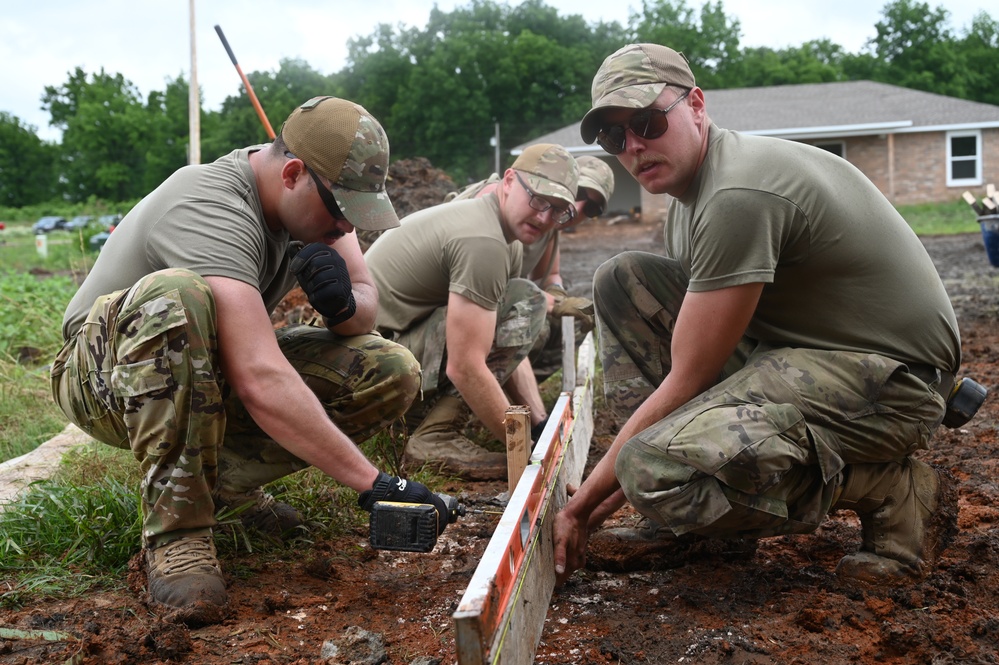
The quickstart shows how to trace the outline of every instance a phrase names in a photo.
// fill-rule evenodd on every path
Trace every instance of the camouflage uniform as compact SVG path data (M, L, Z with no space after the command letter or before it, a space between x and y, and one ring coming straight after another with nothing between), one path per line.
M258 428L238 398L227 388L219 370L216 312L211 290L203 278L185 269L167 269L145 276L132 287L97 299L80 331L69 339L58 355L51 371L54 398L72 422L103 443L130 449L142 467L141 501L144 545L154 548L183 536L206 536L215 524L212 491L218 481L229 490L246 491L307 467ZM419 389L419 366L407 350L376 335L341 338L323 328L299 325L276 331L283 353L322 402L331 419L352 439L365 440L405 412Z
M725 538L812 532L832 505L836 480L845 465L897 461L928 445L930 434L941 423L945 404L935 389L907 371L905 364L878 354L767 346L744 337L714 386L627 442L620 452L615 469L626 496L639 511L678 534L690 533ZM670 371L672 332L688 282L675 260L648 253L626 252L603 264L593 278L605 393L609 405L622 415L629 415L656 389Z
M527 356L545 321L545 297L539 288L528 280L516 278L511 280L498 306L493 346L486 359L486 365L502 386L516 368ZM406 331L396 334L394 340L412 351L415 356L420 359L423 375L423 402L430 402L433 394L443 394L458 395L457 389L451 384L443 370L447 360L445 343L447 307L441 307L423 321Z

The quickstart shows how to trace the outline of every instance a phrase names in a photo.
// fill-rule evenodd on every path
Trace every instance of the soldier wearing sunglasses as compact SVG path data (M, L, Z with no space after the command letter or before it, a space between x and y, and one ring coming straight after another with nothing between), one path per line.
M293 110L273 143L237 149L212 163L181 168L134 207L119 224L66 311L62 330L67 341L51 367L52 393L67 417L98 441L131 451L141 467L142 542L150 606L171 619L198 626L223 621L229 600L213 537L217 511L231 509L246 526L278 538L301 531L304 519L292 505L275 500L261 486L312 465L359 493L359 504L368 511L379 499L436 505L442 527L449 522L443 501L420 483L393 478L376 468L355 445L382 430L406 411L420 390L419 364L408 350L372 332L379 299L353 230L377 231L398 226L398 218L385 190L390 145L382 126L364 108L347 100L324 96L312 99ZM269 314L298 282L323 321L273 329Z
M663 255L627 251L600 266L593 283L606 400L626 420L604 458L570 498L555 520L555 570L561 580L586 563L634 569L674 562L698 540L720 538L751 557L758 537L813 532L833 507L857 512L863 529L859 550L842 558L836 570L850 582L901 583L926 576L956 531L956 490L949 474L912 455L928 448L932 433L942 422L960 364L960 340L955 314L938 274L918 238L876 186L847 161L815 147L783 139L744 135L715 126L709 117L707 100L682 54L658 44L627 45L604 60L592 84L592 107L581 122L581 136L614 156L649 193L673 196L665 226ZM645 518L636 528L594 529L627 500ZM630 552L624 562L603 555Z
M406 445L403 460L409 470L427 464L470 480L505 479L507 466L505 453L489 452L461 434L471 410L498 440L505 441L504 415L511 402L531 407L531 421L536 430L546 420L546 411L527 356L545 323L546 295L532 282L522 278L523 248L542 241L554 229L571 223L576 214L575 203L579 173L575 159L561 146L540 143L525 150L483 196L440 204L407 216L400 227L383 234L364 255L381 296L377 327L386 337L407 346L421 362L423 373L423 399L407 414L406 423L412 434Z

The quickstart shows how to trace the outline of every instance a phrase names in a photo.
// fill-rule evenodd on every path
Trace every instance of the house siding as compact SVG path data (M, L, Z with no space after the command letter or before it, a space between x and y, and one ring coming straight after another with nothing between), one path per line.
M845 158L863 172L894 205L903 205L958 201L964 191L970 191L979 198L984 195L984 185L990 183L999 185L999 129L983 129L982 133L982 186L947 187L947 134L943 132L931 132L894 134L892 140L894 144L894 178L891 177L890 142L887 136L848 137L840 140L844 143ZM652 195L642 191L643 221L660 222L665 219L670 197L663 195ZM803 143L828 143L828 140L803 141Z
M969 190L975 193L984 187L947 187L947 134L943 132L893 134L894 150L894 178L890 178L889 139L883 136L844 138L846 158L866 175L893 204L902 205L953 201L959 199L964 191ZM983 184L999 182L999 129L984 129L982 133L982 162Z

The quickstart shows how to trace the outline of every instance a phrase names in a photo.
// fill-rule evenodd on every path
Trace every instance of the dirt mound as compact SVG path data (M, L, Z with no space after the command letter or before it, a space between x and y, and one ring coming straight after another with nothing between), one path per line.
M412 213L441 203L446 195L458 189L452 179L443 171L434 167L428 159L421 157L411 159L399 160L390 165L387 183L387 191L399 217L402 218Z
M421 157L411 159L399 160L390 165L386 188L397 214L401 219L417 211L442 203L446 195L457 190L457 186L445 172L434 167L428 159ZM381 235L382 231L366 231L358 230L357 235L363 253Z

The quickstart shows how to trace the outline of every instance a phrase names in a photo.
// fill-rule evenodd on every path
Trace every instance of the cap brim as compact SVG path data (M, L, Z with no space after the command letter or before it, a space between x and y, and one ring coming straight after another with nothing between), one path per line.
M572 192L562 184L526 171L521 171L525 175L529 186L534 192L540 195L556 198L571 206L575 201L575 192Z
M332 191L339 207L347 219L355 228L371 231L379 231L394 228L400 225L399 219L387 193L383 192L361 192L341 187L333 187Z
M659 96L668 84L663 82L635 85L616 89L606 94L594 103L592 108L585 114L580 126L581 137L585 143L592 144L595 140L600 127L599 119L603 111L613 108L625 108L640 109L650 106Z
M585 188L590 189L600 194L600 195L604 200L605 206L609 198L608 193L605 191L603 186L594 180L587 177L581 174L579 179L578 188Z

